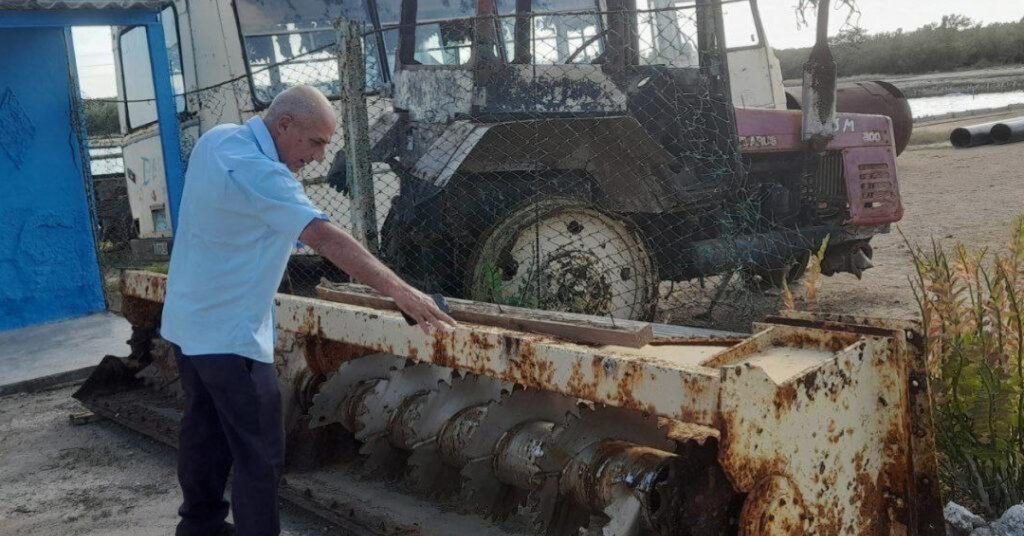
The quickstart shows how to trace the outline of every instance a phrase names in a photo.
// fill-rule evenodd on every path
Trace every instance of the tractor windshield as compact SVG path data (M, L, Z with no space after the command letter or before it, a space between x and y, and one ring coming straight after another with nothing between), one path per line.
M292 0L285 2L258 0L235 0L239 26L244 45L248 71L255 99L258 104L267 105L281 90L300 83L314 85L331 97L338 94L336 58L333 48L336 38L333 21L340 17L367 22L371 19L366 2L359 0ZM379 87L387 77L376 39L364 41L368 89Z
M595 0L533 0L530 7L529 32L521 32L527 36L532 63L537 64L589 63L597 59L604 49L603 23L598 4ZM506 53L510 58L513 54L516 18L516 0L499 0L498 7Z
M417 7L414 59L423 65L459 65L467 62L471 55L473 39L473 19L476 15L476 0L418 0Z
M666 65L678 68L699 67L697 10L694 0L675 1L671 0L637 0L637 9L639 56L640 63L648 65Z

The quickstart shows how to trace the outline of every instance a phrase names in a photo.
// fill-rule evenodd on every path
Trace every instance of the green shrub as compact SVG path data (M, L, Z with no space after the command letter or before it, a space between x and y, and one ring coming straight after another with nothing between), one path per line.
M951 499L967 504L989 516L997 516L1007 508L1024 500L1024 341L1024 221L1024 216L1015 222L1013 238L1005 251L972 251L958 243L950 252L933 240L930 250L912 247L917 273L912 283L926 332L930 363L941 476Z

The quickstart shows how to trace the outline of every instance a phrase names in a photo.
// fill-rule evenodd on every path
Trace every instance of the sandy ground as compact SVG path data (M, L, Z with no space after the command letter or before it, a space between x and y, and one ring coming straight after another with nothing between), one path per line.
M904 219L888 234L873 239L875 269L868 270L860 281L847 273L823 279L818 309L823 310L873 316L912 317L918 313L907 278L913 273L910 253L897 229L902 231L911 243L929 246L932 238L949 245L960 241L973 248L998 247L1007 243L1014 218L1024 213L1024 143L954 150L947 146L913 147L899 158L900 188L905 207Z
M70 425L68 415L85 409L70 397L74 388L63 388L29 395L23 394L0 397L0 534L26 536L85 536L165 536L173 534L181 498L176 479L174 450L109 421L101 421L83 425ZM287 506L282 513L283 535L340 534L336 528L309 514Z
M175 478L175 452L171 449L105 420L77 427L68 423L68 415L82 409L71 397L71 387L30 395L16 395L0 398L0 534L39 535L171 535L180 498ZM1024 144L959 150L938 146L914 148L900 157L901 188L907 212L899 226L911 242L926 244L933 237L943 242L964 241L976 247L995 246L1005 242L1013 219L1024 210L1024 177L1020 171L1024 156ZM869 270L861 281L847 274L823 280L817 309L864 315L910 317L917 313L907 280L912 270L908 250L896 231L874 239L876 268ZM337 534L339 530L297 509L285 508L283 518L285 535Z

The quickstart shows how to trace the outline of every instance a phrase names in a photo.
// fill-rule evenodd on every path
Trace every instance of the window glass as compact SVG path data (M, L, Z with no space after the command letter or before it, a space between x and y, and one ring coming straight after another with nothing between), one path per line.
M133 129L155 122L157 118L157 112L146 27L137 26L124 31L119 38L119 47L126 105L128 128ZM176 107L179 113L186 110L186 100L184 96L184 82L181 53L173 7L168 6L161 13L161 17L171 74L171 85L175 95Z
M415 35L414 59L424 65L456 65L465 63L470 59L476 2L472 0L420 0L417 4L417 23Z
M599 8L595 0L533 0L532 5L532 20L530 36L530 49L534 64L589 63L597 59L604 49L601 18L598 12ZM514 57L515 0L498 0L498 9L501 20L502 35L508 58Z
M752 8L748 0L743 0L722 4L725 40L727 48L739 48L757 46L760 42L754 15Z
M264 0L237 0L236 5L256 101L265 105L284 89L297 85L310 85L316 87L329 96L339 96L337 62L335 53L336 31L331 22L342 16L352 20L368 22L369 16L365 2L342 2L330 0L291 0L287 2L268 2ZM384 76L375 34L368 34L363 42L367 83L367 89L376 89L383 85Z
M648 65L666 65L677 68L698 67L699 63L697 34L698 26L694 0L679 1L665 0L637 0L640 63Z

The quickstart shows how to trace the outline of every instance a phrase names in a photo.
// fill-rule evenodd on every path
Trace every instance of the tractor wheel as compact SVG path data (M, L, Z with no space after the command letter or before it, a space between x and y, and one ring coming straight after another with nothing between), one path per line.
M492 226L474 252L467 273L466 292L471 299L535 308L611 316L618 318L645 320L652 317L657 298L658 280L656 267L645 243L632 225L583 201L564 197L554 197L527 203L510 212Z

